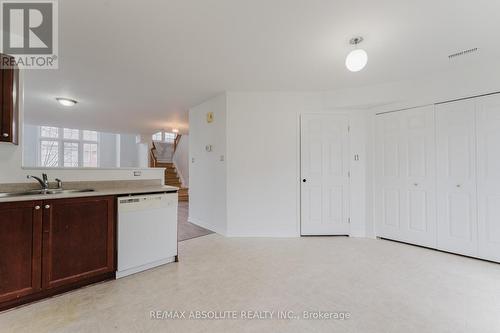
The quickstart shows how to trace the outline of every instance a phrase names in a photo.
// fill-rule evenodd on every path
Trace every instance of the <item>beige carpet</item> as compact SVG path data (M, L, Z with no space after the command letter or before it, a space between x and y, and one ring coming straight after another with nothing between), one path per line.
M183 241L207 235L213 233L213 232L204 228L198 226L189 222L188 221L189 202L179 202L178 209L178 240Z

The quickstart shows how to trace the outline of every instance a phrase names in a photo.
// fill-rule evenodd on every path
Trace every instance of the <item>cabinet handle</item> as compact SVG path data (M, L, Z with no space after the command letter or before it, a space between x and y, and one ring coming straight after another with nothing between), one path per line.
M8 136L9 138L9 134L7 133L3 133L3 137L7 138Z
M419 184L418 183L414 183L414 186L418 186Z
M456 187L459 188L461 187L461 184L457 184Z
M50 209L51 206L49 205L45 205L45 209Z
M41 207L37 205L37 206L34 207L35 210L39 210Z

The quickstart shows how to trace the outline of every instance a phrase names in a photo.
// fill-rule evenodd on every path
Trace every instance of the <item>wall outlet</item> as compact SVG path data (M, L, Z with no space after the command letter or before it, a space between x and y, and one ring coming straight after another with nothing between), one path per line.
M138 177L142 175L142 171L134 171L133 174L135 177Z

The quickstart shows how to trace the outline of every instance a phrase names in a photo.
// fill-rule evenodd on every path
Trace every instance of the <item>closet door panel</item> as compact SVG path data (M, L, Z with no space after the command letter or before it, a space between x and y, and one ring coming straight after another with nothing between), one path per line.
M437 125L437 187L438 249L476 257L478 250L477 235L476 158L475 100L465 100L438 105L436 113Z
M415 109L378 115L376 121L377 125L376 138L376 194L375 205L377 224L377 231L379 236L409 243L431 247L436 247L435 202L435 148L434 107L424 107Z
M403 225L401 220L403 203L401 202L404 198L401 191L402 187L401 175L403 155L405 155L403 141L401 138L401 116L399 112L376 115L376 157L375 170L376 180L375 213L377 235L386 238L402 240L404 234Z
M405 228L405 237L409 243L430 247L436 247L435 200L435 115L434 106L414 109L402 112L404 137L406 149L403 164L405 167L402 181L406 200L406 206L404 210L406 215L403 219L406 223Z
M500 261L500 95L491 95L493 96L484 97L477 100L477 130L478 168L477 172L478 178L478 246L479 256L482 258L495 261Z

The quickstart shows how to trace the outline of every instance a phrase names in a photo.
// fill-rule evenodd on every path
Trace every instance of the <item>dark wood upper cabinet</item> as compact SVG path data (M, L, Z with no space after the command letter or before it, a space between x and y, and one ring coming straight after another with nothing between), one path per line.
M114 256L115 212L115 197L88 197L45 201L43 209L43 270L42 287L46 289L74 283L87 278L115 271Z
M36 292L41 289L41 254L42 246L41 242L42 236L42 217L41 202L32 201L30 202L8 203L0 203L0 302L10 301Z
M14 144L18 144L19 138L19 78L19 70L16 68L7 68L2 66L1 64L4 63L5 58L13 58L3 54L0 55L0 142L9 142Z

